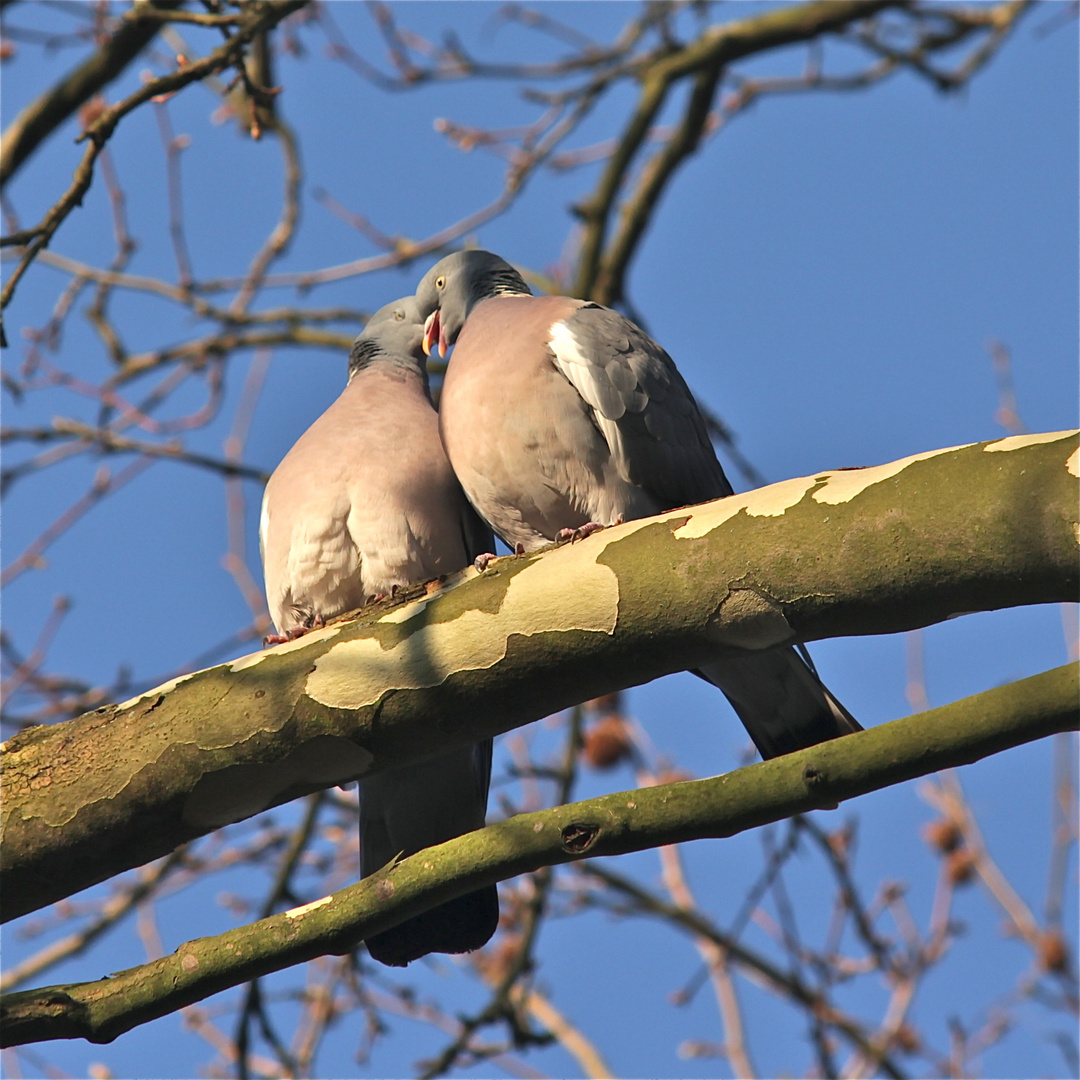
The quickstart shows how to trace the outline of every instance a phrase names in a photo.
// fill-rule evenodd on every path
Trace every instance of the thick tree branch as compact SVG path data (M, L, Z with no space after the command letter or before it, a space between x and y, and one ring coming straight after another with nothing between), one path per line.
M2 1041L5 1046L52 1039L79 1038L105 1043L133 1028L227 988L327 953L348 951L362 939L444 901L483 885L552 865L705 838L722 838L808 810L833 807L841 801L934 771L968 763L1010 747L1079 726L1077 666L1069 665L930 711L721 776L624 792L519 816L426 850L330 896L218 936L193 940L162 959L92 982L13 993L2 1000ZM738 943L727 946L738 960Z
M818 0L810 3L788 5L760 15L711 27L692 43L664 57L651 57L638 74L642 84L639 102L592 196L576 209L586 225L573 295L608 303L619 301L608 280L597 290L610 218L631 164L664 103L671 87L682 78L702 73L682 127L692 129L704 86L710 103L716 83L726 64L797 41L806 41L868 18L881 10L898 4L898 0ZM651 197L654 204L677 163L661 160L659 173L645 187L654 187ZM606 272L608 279L616 272L621 280L626 266L616 267L609 257ZM622 256L627 259L634 246L625 235L620 244ZM681 133L673 145L680 143L687 137Z
M298 796L393 765L521 725L588 698L694 666L719 649L758 649L830 636L894 632L938 622L957 613L1075 599L1078 585L1075 432L1015 437L930 453L873 468L824 473L612 528L576 544L498 561L481 575L467 571L458 585L429 596L421 586L388 609L385 605L281 646L181 678L121 705L109 706L57 726L28 729L4 745L4 918L12 918L173 850L180 843Z
M852 75L822 78L820 72L797 79L750 80L736 97L742 109L769 84L771 88L858 89L903 68L914 70L943 90L955 90L970 80L1002 44L1031 3L1027 0L1014 0L981 6L927 9L898 0L813 0L783 5L762 14L710 26L690 43L655 50L627 65L641 84L638 103L622 135L616 142L593 194L575 208L585 224L573 294L611 306L625 302L625 279L630 262L662 196L681 163L694 152L708 122L715 86L736 62L795 43L813 43L826 34L840 34L881 58L874 66ZM692 78L695 82L682 120L667 146L647 163L618 211L615 204L628 185L633 164L652 130L651 125L679 81ZM933 61L979 33L985 39L951 70L933 67ZM882 30L876 16L888 8L902 8L907 24L903 48L892 44L897 26ZM621 220L614 240L608 237L616 213ZM609 73L597 78L597 85L615 75Z
M683 120L668 142L645 167L633 193L625 202L620 213L620 227L597 271L592 299L607 306L619 302L625 294L625 276L631 256L652 219L660 197L679 166L697 150L709 116L722 68L717 65L704 68L697 74Z

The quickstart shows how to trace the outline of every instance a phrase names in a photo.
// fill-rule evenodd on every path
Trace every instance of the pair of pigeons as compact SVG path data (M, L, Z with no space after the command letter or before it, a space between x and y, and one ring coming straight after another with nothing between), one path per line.
M349 382L341 395L291 449L266 485L259 534L270 613L281 634L290 636L401 587L455 572L493 550L492 530L518 553L617 523L732 494L694 399L669 356L634 324L611 309L565 296L534 296L513 266L487 251L461 251L438 262L423 278L415 295L385 306L372 317L349 354ZM491 768L491 741L487 741L365 778L360 783L361 872L366 877L394 859L483 826ZM736 655L724 649L695 672L724 691L765 759L860 729L857 723L791 647ZM479 948L493 935L498 919L497 891L492 885L440 906L367 940L370 955L398 967L431 952L459 953ZM443 356L454 346L437 415L429 391L424 357L436 345Z

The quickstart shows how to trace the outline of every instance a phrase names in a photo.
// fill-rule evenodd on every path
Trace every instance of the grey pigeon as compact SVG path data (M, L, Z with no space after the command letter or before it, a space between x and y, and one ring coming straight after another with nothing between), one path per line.
M691 393L668 354L625 316L594 303L561 296L534 296L514 267L487 251L461 251L439 261L423 278L415 295L425 320L424 351L437 342L443 356L454 345L440 401L440 432L454 471L478 514L514 549L528 552L560 538L732 494ZM724 691L763 757L777 756L862 729L792 647L736 655L722 652L694 672Z
M263 501L259 535L270 616L282 634L292 636L396 589L463 569L481 552L491 551L492 537L468 504L443 452L421 347L423 327L413 296L380 308L354 343L349 360L349 382L340 396L299 439L269 479ZM361 876L373 873L402 853L406 855L484 826L491 765L490 739L406 766L384 771L360 782ZM460 953L482 947L494 933L499 915L494 884L439 906L367 940L368 953L385 964L401 966L430 952Z

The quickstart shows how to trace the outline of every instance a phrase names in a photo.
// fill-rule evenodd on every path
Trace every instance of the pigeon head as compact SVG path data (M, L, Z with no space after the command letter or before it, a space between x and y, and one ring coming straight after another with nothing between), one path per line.
M416 296L421 315L425 320L423 339L423 352L430 354L432 345L437 342L440 355L445 358L448 349L456 340L471 309L482 300L502 295L531 295L531 291L517 271L502 258L484 250L465 250L447 256L429 270L418 286Z
M393 358L400 362L407 360L420 371L425 371L425 356L422 347L424 322L415 296L409 296L394 301L375 312L368 321L363 331L354 342L349 357L349 378L379 358Z

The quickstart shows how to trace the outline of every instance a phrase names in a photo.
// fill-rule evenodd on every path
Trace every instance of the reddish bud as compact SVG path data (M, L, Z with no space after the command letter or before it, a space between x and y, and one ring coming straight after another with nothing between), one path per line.
M583 757L592 768L599 769L612 768L628 756L631 744L624 721L617 716L609 714L590 726L584 736Z
M1069 957L1067 945L1061 933L1057 928L1041 931L1037 938L1036 953L1039 964L1044 970L1062 973L1068 970Z
M940 854L948 854L956 850L962 842L962 833L959 827L955 822L948 819L939 819L921 827L921 834L924 841L931 847Z
M81 105L78 111L78 118L83 130L88 129L98 120L108 107L106 99L100 95L96 95Z
M955 887L969 883L975 874L975 858L967 848L959 847L948 854L946 862L946 868L949 879Z

